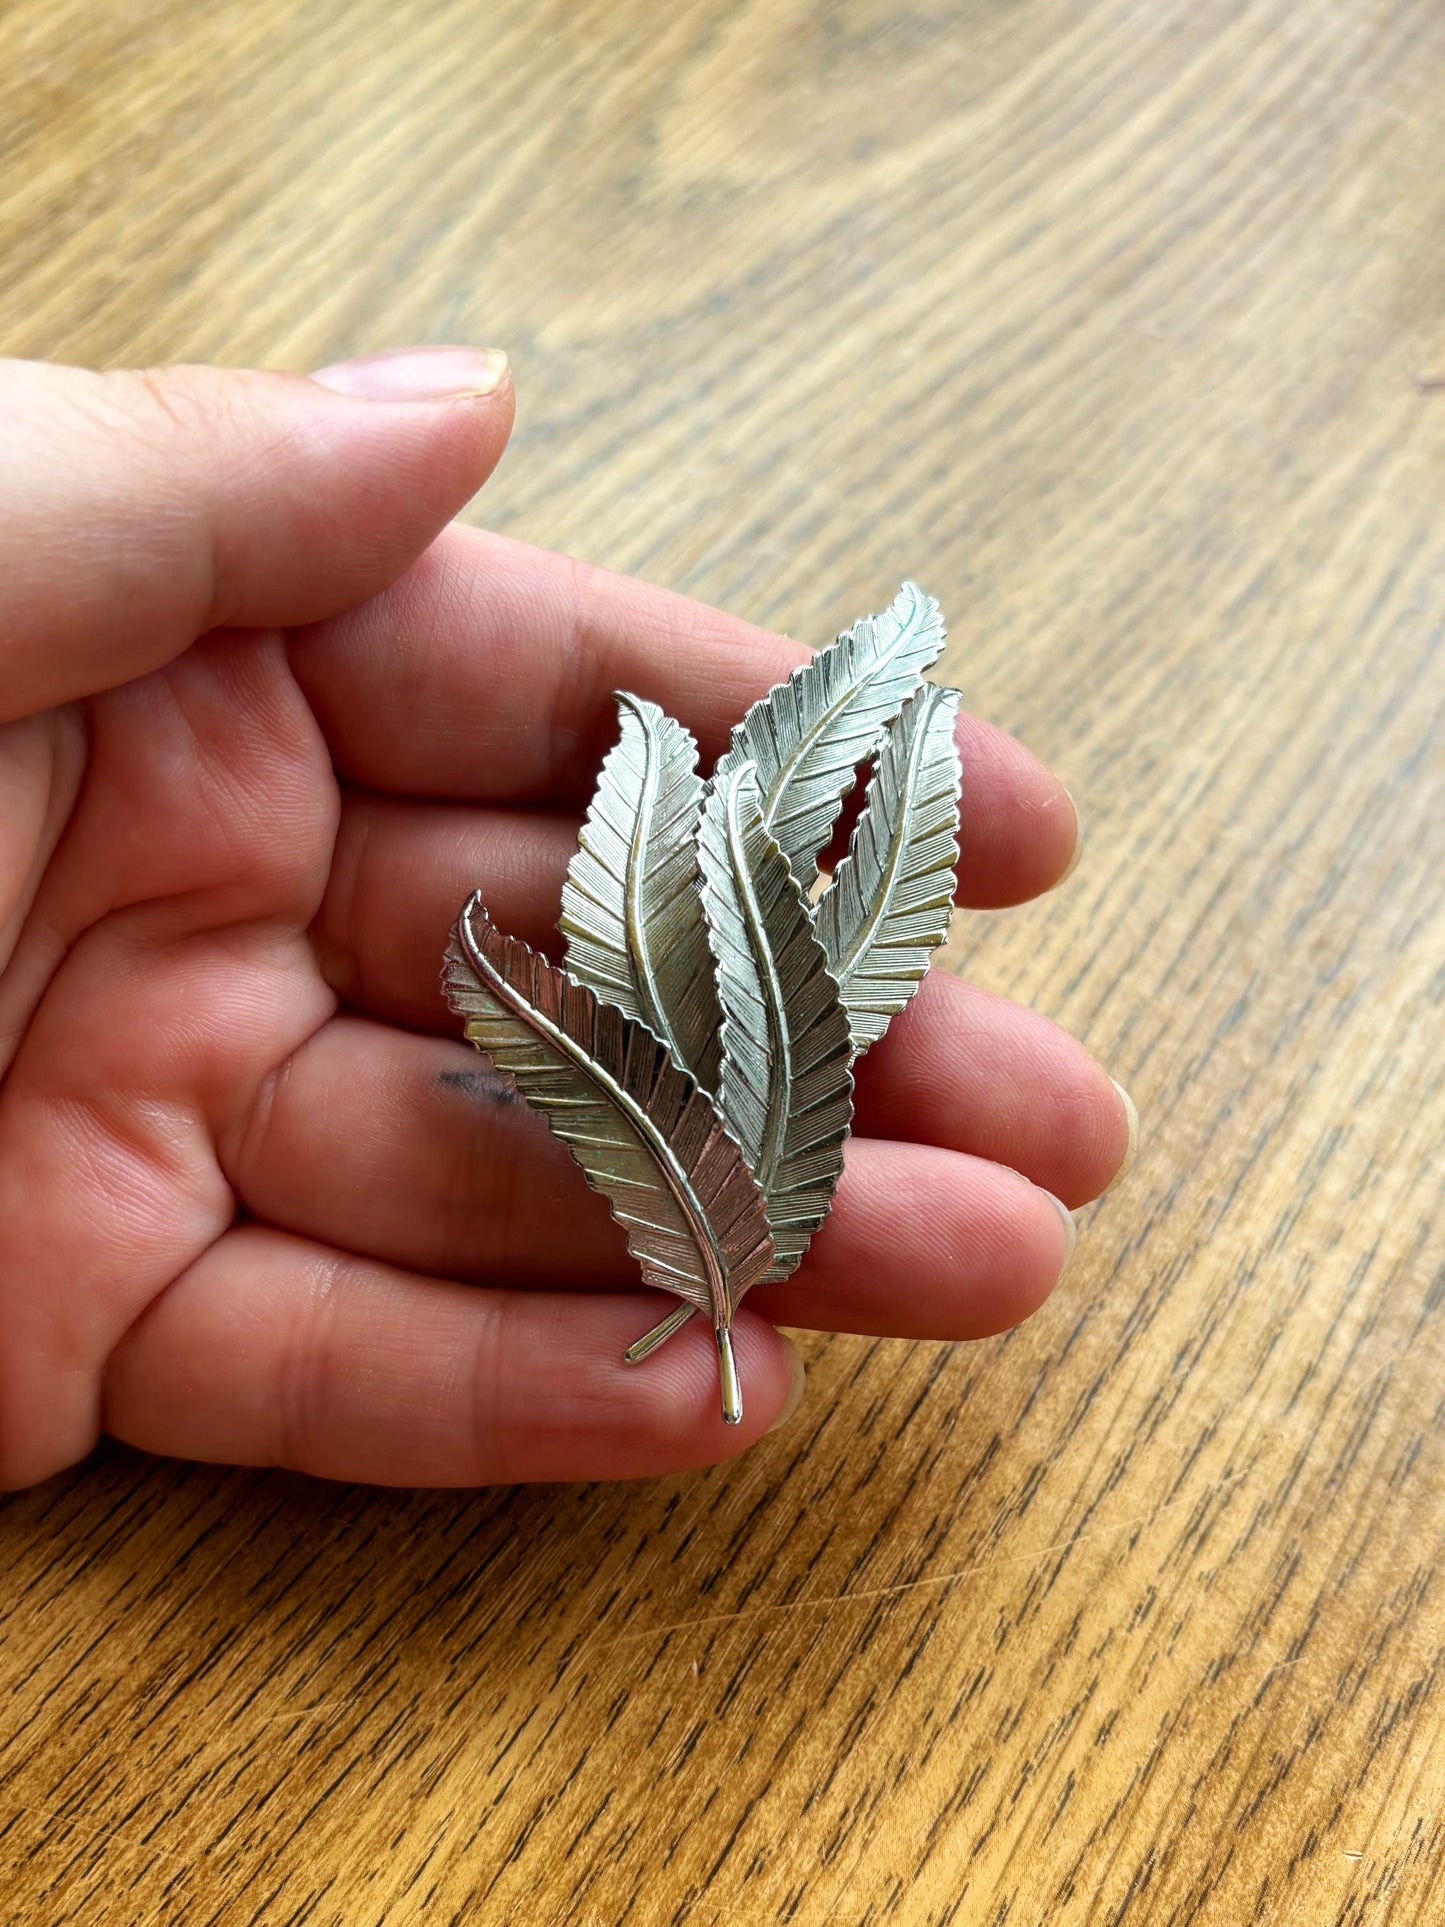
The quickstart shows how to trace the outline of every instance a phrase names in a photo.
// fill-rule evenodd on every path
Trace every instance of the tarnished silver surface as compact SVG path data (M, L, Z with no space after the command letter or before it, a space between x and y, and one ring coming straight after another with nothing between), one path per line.
M494 928L476 895L465 905L448 952L443 986L471 1038L541 1111L624 1228L645 1280L681 1302L624 1354L636 1364L700 1311L714 1325L724 1417L735 1424L742 1412L729 1329L738 1304L752 1284L789 1275L829 1209L853 1107L850 1064L910 999L947 927L957 853L959 772L954 736L957 696L921 682L944 642L937 603L907 582L887 612L861 620L748 711L707 786L698 778L694 739L654 704L619 694L621 738L606 759L563 894L564 971ZM861 763L876 763L848 854L815 907L818 860Z

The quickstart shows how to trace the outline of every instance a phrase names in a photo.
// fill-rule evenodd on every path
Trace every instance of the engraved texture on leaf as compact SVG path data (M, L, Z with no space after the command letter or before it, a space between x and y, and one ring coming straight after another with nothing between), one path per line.
M746 761L756 763L764 821L782 849L805 894L811 890L817 874L816 857L832 833L845 794L853 787L858 766L873 754L883 729L891 722L943 647L945 632L938 604L908 581L885 613L861 619L750 709L734 730L730 747L718 763L714 781L732 774Z
M961 773L954 731L959 699L954 691L927 685L905 704L884 742L846 855L817 907L816 930L848 1012L855 1051L861 1052L884 1034L890 1019L904 1008L928 971L930 954L947 935L956 881Z
M761 1191L712 1103L649 1031L520 942L497 931L476 894L465 905L447 953L443 987L451 1005L466 1021L467 1035L545 1116L594 1187L606 1197L647 1283L672 1292L706 1314L722 1336L743 1293L767 1273L774 1255Z
M567 940L566 967L573 976L653 1032L706 1091L717 1090L720 1019L697 884L696 829L704 787L696 772L697 746L690 733L653 703L619 692L620 739L607 756L564 888L559 929Z
M703 896L723 1012L720 1104L762 1188L777 1254L768 1277L784 1277L797 1267L812 1233L826 1216L842 1165L842 1150L852 1113L850 1027L799 885L776 840L764 824L755 770L746 763L715 779L705 803L698 844Z

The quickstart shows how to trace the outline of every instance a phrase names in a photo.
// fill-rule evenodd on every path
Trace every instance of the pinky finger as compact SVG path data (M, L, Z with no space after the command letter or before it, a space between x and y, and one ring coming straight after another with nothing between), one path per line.
M735 1455L788 1414L802 1386L795 1348L754 1313L740 1312L733 1335L744 1406L741 1425L724 1425L720 1411L713 1340L701 1320L642 1368L623 1365L622 1350L655 1319L656 1293L574 1294L476 1288L418 1275L255 1225L229 1231L155 1301L110 1358L104 1392L104 1429L149 1451L200 1460L278 1466L347 1481L433 1486L643 1477L706 1466Z

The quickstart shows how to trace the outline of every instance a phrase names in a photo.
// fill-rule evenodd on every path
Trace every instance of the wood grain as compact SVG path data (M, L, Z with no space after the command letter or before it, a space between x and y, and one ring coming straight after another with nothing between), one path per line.
M80 1923L909 1923L1397 1926L1445 1917L1445 1500L1442 1167L1445 974L1445 22L1432 0L1092 0L465 4L13 0L0 17L0 344L9 352L110 363L186 358L301 366L404 339L499 341L518 366L519 434L480 510L491 521L820 638L913 573L951 613L950 671L975 708L1022 734L1065 773L1088 824L1084 865L1056 897L1021 912L965 919L953 962L1076 1027L1140 1103L1144 1152L1128 1184L1087 1215L1070 1277L1020 1333L970 1348L809 1339L810 1393L797 1421L728 1470L644 1486L402 1495L152 1462L120 1449L0 1509L0 1916L35 1927Z

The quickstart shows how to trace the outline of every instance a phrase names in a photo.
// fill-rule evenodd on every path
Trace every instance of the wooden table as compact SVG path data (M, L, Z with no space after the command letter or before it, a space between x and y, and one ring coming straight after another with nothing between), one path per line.
M181 357L300 366L406 339L500 342L513 352L522 404L515 445L480 509L492 524L682 587L817 641L916 573L952 613L951 679L1060 767L1086 819L1086 860L1061 893L1023 912L965 918L950 962L1073 1025L1140 1102L1144 1148L1132 1179L1084 1218L1074 1268L1049 1306L1009 1339L961 1348L810 1337L808 1402L792 1425L725 1471L632 1487L402 1494L157 1462L119 1449L0 1508L0 1916L35 1927L72 1923L873 1923L1401 1923L1445 1918L1442 958L1445 954L1445 21L1433 0L1032 0L1010 7L860 0L249 3L14 1L0 17L0 340L8 352L110 363Z

